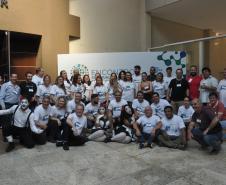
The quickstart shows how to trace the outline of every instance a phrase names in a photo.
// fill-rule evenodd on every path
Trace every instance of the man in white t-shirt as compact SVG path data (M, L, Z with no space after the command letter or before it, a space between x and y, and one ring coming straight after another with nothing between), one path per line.
M80 92L76 92L74 95L74 99L73 99L69 101L68 102L66 108L67 108L67 112L70 113L71 113L75 110L76 106L76 105L81 104L84 106L85 106L83 102L82 101L82 94Z
M154 92L152 96L153 103L151 105L153 112L153 114L157 115L161 118L163 118L165 116L164 109L166 106L170 106L169 102L168 101L164 99L160 99L159 94L156 92Z
M133 125L133 126L136 131L136 135L141 137L140 139L140 143L139 147L141 150L144 146L145 141L147 141L147 146L151 148L153 147L152 142L155 139L157 130L161 128L161 122L159 117L155 115L152 114L152 108L149 106L148 105L145 109L145 115L139 118ZM138 126L139 124L139 128Z
M226 108L226 67L224 70L224 78L220 81L218 85L217 90L219 94L220 101L223 103L225 108Z
M88 128L87 127L87 119L85 115L83 115L84 111L84 105L80 104L78 104L75 109L75 112L74 112L70 114L69 115L66 121L67 123L68 124L64 125L63 132L63 149L65 150L69 150L69 146L80 146L84 144L87 140L83 133L84 133L84 129Z
M165 75L163 79L166 89L168 89L169 85L171 81L171 80L175 78L175 76L172 76L172 67L167 67L166 70L166 77Z
M206 106L209 101L209 93L211 92L215 92L217 89L218 84L218 80L214 77L211 74L211 70L209 68L205 67L202 70L203 78L200 83L200 97L201 103Z
M98 94L92 94L91 97L91 102L86 105L85 108L84 113L87 118L87 126L88 128L92 128L94 125L96 121L96 118L98 114L99 106L100 108L99 103L99 99Z
M41 86L43 83L44 69L42 68L38 68L36 69L36 73L32 78L32 82L36 84L37 88L40 84Z
M114 93L115 99L110 101L108 108L108 115L110 123L114 126L114 123L120 121L121 111L123 106L128 104L127 103L124 99L120 98L122 97L122 93L119 91L117 91Z
M142 116L144 115L144 111L146 107L150 105L148 101L144 99L144 95L142 91L138 91L137 95L137 99L134 99L132 103L132 107L134 110L134 118L137 119Z
M34 124L31 124L31 127L32 133L35 143L41 145L45 144L47 140L50 142L55 143L57 130L58 124L57 122L49 122L49 118L50 118L52 112L52 108L50 105L50 97L47 96L43 98L42 103L42 104L36 107L34 111Z
M165 114L165 117L161 119L162 123L162 129L161 133L158 137L158 141L160 146L165 146L171 148L176 148L184 150L186 147L186 146L185 125L182 118L174 114L173 115L173 110L172 106L166 106L164 110Z
M135 65L137 66L134 66L134 75L132 77L133 81L135 84L136 89L136 93L137 93L139 85L141 82L142 78L141 71L141 67L139 65Z

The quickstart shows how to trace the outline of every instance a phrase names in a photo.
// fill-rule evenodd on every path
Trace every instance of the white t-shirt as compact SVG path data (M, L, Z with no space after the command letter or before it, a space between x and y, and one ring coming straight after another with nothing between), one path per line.
M132 102L134 99L134 92L136 88L135 83L133 82L124 82L122 85L122 99L126 100L127 101Z
M166 90L167 90L166 86L164 82L161 83L156 81L153 81L152 84L153 88L153 92L157 92L159 94L160 98L165 98L166 96Z
M84 96L84 92L85 88L83 84L77 84L76 87L73 83L70 88L70 92L75 93L79 92L80 93L82 94L82 99Z
M36 96L40 97L39 98L39 103L42 103L42 100L44 96L50 96L51 94L52 85L50 85L47 87L44 85L39 85L37 88Z
M108 92L107 88L103 85L101 86L95 86L93 89L93 94L98 94L99 99L99 103L103 103L105 101L106 93L108 93Z
M66 113L66 109L65 108L61 108L54 106L52 106L52 110L50 116L51 114L51 117L57 118L61 120L62 119L63 119Z
M141 75L136 76L138 75L133 75L132 78L134 83L138 84L141 83L142 77Z
M148 117L145 115L141 117L137 120L137 123L142 126L144 134L145 133L151 134L151 133L153 129L153 127L154 129L159 121L160 123L160 118L158 116L154 115L150 116L152 117Z
M164 76L163 80L165 85L166 89L168 89L169 85L171 81L171 80L175 78L174 76L168 77L169 76Z
M220 96L220 100L224 105L225 109L226 107L226 79L222 79L219 83L217 88L217 92L218 91Z
M178 116L180 116L186 124L186 122L190 122L193 114L194 112L194 108L193 110L192 106L188 106L190 107L186 109L184 105L183 105L179 107L178 112Z
M211 76L208 76L210 77L206 79L202 79L200 83L200 98L202 103L208 103L209 101L209 96L208 98L210 91L208 91L204 89L201 88L202 85L205 85L211 87L216 87L217 89L218 83L217 79Z
M138 112L139 116L139 117L143 115L144 115L145 108L150 105L148 101L144 99L141 103L137 100L139 99L134 99L132 104L132 108Z
M110 101L110 103L108 107L108 109L112 111L112 114L113 118L120 117L122 108L124 105L127 105L127 102L123 99L122 98L120 102L118 102L115 100Z
M34 75L32 78L32 83L33 81L36 85L38 88L38 86L43 84L43 78L38 76L39 75Z
M85 114L94 115L94 116L98 114L99 105L95 105L95 106L90 103L88 103L85 107L84 112Z
M71 112L75 111L76 105L75 100L73 99L67 102L67 107L66 105L67 108L66 109L68 113L73 113ZM85 107L84 103L80 101L79 105L80 104L81 104Z
M85 84L84 85L84 97L86 101L89 101L90 99L90 93L92 89L91 85Z
M69 115L68 118L72 120L73 125L77 130L78 135L80 135L83 129L83 128L87 128L87 120L86 116L83 115L82 117L79 117L75 114L77 113L73 113Z
M170 106L169 102L168 101L164 99L160 99L159 101L160 102L156 104L154 103L151 104L151 107L153 111L153 114L157 115L161 118L165 116L164 109L166 106Z
M61 87L60 89L57 85L53 85L50 93L52 93L50 94L56 97L65 96L66 96L65 92Z
M66 89L67 94L70 94L70 90L71 84L67 82L69 81L65 80L64 81L64 85Z
M171 136L180 136L181 132L179 131L184 128L185 128L185 126L182 118L176 115L173 115L172 119L167 119L166 117L162 118L162 130L165 130L168 135Z

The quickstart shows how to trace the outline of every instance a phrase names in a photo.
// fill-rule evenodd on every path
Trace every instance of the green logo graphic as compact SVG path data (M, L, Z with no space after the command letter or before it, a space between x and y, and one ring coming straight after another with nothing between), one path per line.
M72 67L71 71L71 75L73 76L73 72L74 70L78 70L80 75L83 76L86 74L89 74L88 68L84 65L82 64L76 64L76 65Z

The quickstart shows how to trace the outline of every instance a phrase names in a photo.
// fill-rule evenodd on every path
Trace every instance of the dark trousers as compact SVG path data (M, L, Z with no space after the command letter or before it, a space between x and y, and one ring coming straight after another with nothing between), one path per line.
M6 137L9 136L16 138L14 137L19 138L21 144L25 146L27 148L33 148L35 144L32 138L31 132L29 128L23 128L17 127L13 125L9 125L11 126L7 127L5 131Z
M67 123L66 124L66 119L61 119L63 120L59 120L61 121L61 125L57 127L56 136L56 140L61 141L63 140L63 129Z
M164 131L162 131L161 134L158 135L158 139L159 145L161 142L161 145L171 148L178 148L179 145L183 144L183 140L182 136L170 136Z
M191 132L192 132L193 138L195 140L203 146L205 147L207 146L211 146L216 150L220 150L222 137L223 135L222 131L212 134L203 135L203 131L198 128L193 128Z
M151 144L154 138L153 138L151 134L146 133L142 132L141 134L140 143L142 143L143 144L146 140L148 144Z
M70 127L66 124L65 126L64 124L63 131L63 140L64 142L68 142L68 145L71 146L79 146L84 145L86 141L86 137L81 135L78 136L74 136L73 131L72 133L71 127Z
M47 140L46 131L43 132L39 134L35 134L37 133L32 132L32 138L35 143L35 144L40 145L44 145L45 144Z

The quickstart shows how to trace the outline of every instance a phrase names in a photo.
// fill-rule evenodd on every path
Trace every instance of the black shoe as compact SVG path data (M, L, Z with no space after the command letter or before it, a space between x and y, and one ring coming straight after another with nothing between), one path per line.
M144 148L144 144L142 142L139 146L139 149L143 149Z
M14 142L9 142L8 146L5 151L8 152L12 151L15 147L15 146Z
M147 147L152 148L153 148L153 143L149 144L147 144Z
M111 142L111 138L109 137L108 137L103 141L106 143Z
M69 148L68 143L64 142L66 143L63 143L63 149L65 150L69 150Z
M61 141L56 141L56 147L60 147L63 146L63 142Z

